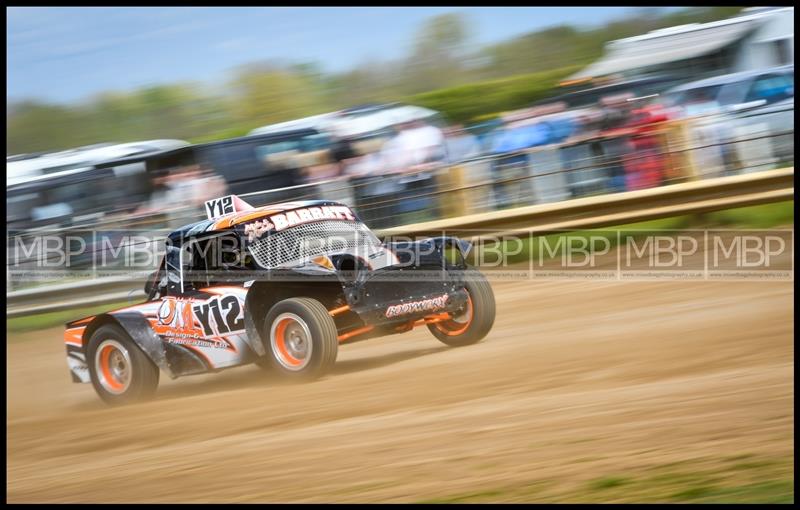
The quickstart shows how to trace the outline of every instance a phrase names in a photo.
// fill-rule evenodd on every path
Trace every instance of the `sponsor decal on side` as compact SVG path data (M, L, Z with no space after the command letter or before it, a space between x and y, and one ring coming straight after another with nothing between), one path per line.
M165 340L169 343L179 345L188 345L198 347L226 349L230 347L228 343L220 340L210 339L212 340L203 340L195 338L169 337Z
M231 293L212 297L206 300L185 300L168 297L163 301L158 310L156 323L152 327L157 334L175 339L206 339L210 346L227 348L228 344L224 342L219 342L212 338L231 334L237 332L244 331L245 327L242 306L237 296Z
M249 242L253 242L256 238L260 238L263 234L274 227L272 223L267 220L258 220L244 225L244 233L247 237Z
M270 220L274 225L275 231L281 231L287 228L310 222L324 220L345 220L354 221L355 217L350 208L343 206L322 206L320 207L308 207L270 216Z
M432 298L389 306L384 314L388 318L390 318L415 313L432 311L444 308L446 305L448 294L443 294L443 295Z

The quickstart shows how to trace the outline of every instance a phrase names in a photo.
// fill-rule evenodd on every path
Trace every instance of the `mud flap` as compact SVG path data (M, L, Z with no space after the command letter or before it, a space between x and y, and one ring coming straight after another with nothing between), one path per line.
M244 317L245 323L246 341L250 348L259 356L264 356L266 352L265 344L261 338L259 331L251 312L250 314L251 307L245 306L245 310Z
M149 358L164 372L174 379L180 376L207 372L211 369L202 359L189 351L166 343L154 332L146 318L138 313L128 313L122 312L112 316Z

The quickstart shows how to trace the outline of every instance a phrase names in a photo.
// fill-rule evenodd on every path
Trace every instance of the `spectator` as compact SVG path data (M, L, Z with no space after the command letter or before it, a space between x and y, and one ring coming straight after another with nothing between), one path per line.
M437 197L430 195L431 191L435 190L437 186L436 177L432 171L441 163L445 161L445 140L442 131L433 126L418 120L411 123L396 137L401 156L409 156L399 170L406 174L397 181L403 188L396 203L395 214L402 215L404 223L412 223L416 221L425 221L438 216Z
M228 194L228 187L225 179L218 175L211 169L198 167L198 171L197 178L193 180L195 193L194 198L195 205L201 206L207 201L216 198L224 196Z
M153 175L152 182L152 190L148 201L144 203L134 211L135 215L153 213L162 210L166 205L168 201L168 196L171 188L170 183L171 183L169 170L161 170Z
M380 139L370 139L352 143L353 157L346 160L346 170L356 205L362 218L377 228L383 228L389 226L393 217L393 203L383 203L389 198L395 196L402 190L395 177L386 175L387 169L387 153L383 149L385 145Z
M412 121L397 125L397 135L388 141L382 149L384 159L386 163L388 172L412 172L420 169L420 167L432 162L441 161L444 156L444 136L439 129L431 125L427 125L420 121Z
M479 156L482 151L479 143L476 137L464 129L462 125L454 125L445 131L445 144L447 155L447 161L450 163L456 163L471 158Z
M336 179L343 176L344 161L336 161L334 158L333 149L321 149L301 153L298 157L300 158L304 183L313 183Z
M528 141L523 139L526 133L522 130L511 125L508 118L502 118L502 127L498 128L499 133L493 140L492 152L497 155L502 155L491 160L492 190L494 207L500 209L519 205L518 202L522 195L530 195L528 191L520 192L528 183L517 179L527 174L528 170L528 154L520 151L529 146ZM513 182L503 182L510 180Z
M153 190L148 201L136 210L134 214L141 214L172 211L186 207L202 207L205 201L216 197L223 196L227 193L227 185L224 180L209 169L203 169L197 164L192 164L165 171L156 175L153 180Z
M417 121L417 130L416 134L420 147L424 148L425 154L423 163L432 163L444 161L446 157L445 148L445 138L442 130L430 124L425 123L421 121Z
M352 145L352 141L344 137L341 137L334 135L331 140L331 156L334 161L337 168L336 172L336 176L344 176L346 172L347 161L356 157L357 156Z
M601 122L601 131L609 131L623 127L629 121L632 111L632 106L631 101L633 98L633 93L625 93L617 95L603 97L600 101L603 113L603 118Z

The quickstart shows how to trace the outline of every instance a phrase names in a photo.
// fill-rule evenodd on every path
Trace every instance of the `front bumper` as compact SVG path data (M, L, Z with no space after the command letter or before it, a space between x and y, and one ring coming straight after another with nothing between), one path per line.
M399 324L446 312L456 314L463 310L467 304L467 296L461 271L448 270L432 267L397 267L391 266L380 270L372 271L366 279L345 290L345 295L350 309L356 313L365 324L373 326Z

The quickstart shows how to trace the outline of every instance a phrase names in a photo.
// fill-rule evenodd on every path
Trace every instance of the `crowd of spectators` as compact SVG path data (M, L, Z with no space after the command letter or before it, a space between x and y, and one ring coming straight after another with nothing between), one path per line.
M669 120L664 107L628 92L604 96L593 105L571 108L564 102L554 102L507 113L493 120L470 126L460 124L442 125L437 117L417 117L354 135L331 131L323 134L324 141L310 149L291 143L278 142L252 156L253 170L257 175L252 184L237 184L225 170L208 163L228 159L227 165L235 170L242 166L235 158L247 151L239 151L233 159L226 153L219 158L176 165L159 172L148 172L150 196L135 199L138 206L123 213L135 217L203 207L204 201L248 188L254 192L290 189L283 195L267 193L263 202L324 196L323 188L314 186L332 182L344 189L366 220L377 228L413 221L439 218L443 196L441 175L450 167L461 166L474 182L473 170L490 183L482 188L490 208L499 209L539 203L543 186L564 188L544 195L565 198L654 187L681 178L670 163L660 128ZM48 218L77 216L68 197L36 208L32 221L44 222ZM534 161L540 152L549 152L554 163L543 173L560 174L557 179L537 179L542 164ZM724 148L725 158L730 159L730 148Z
M483 160L488 162L493 183L488 189L495 209L531 204L530 184L523 182L530 175L529 149L547 146L591 145L588 152L593 160L579 165L600 167L607 177L599 186L586 184L599 179L582 176L581 169L572 171L576 160L584 160L583 151L561 150L562 167L568 170L567 182L570 197L603 190L614 191L655 186L661 182L660 154L653 138L646 135L647 128L665 119L630 100L629 95L608 98L596 107L572 110L559 103L530 108L502 115L489 130L477 135L460 123L442 127L429 119L408 120L378 131L348 137L331 133L327 145L311 154L299 154L294 150L269 156L272 168L292 168L300 172L303 184L312 185L335 180L349 189L350 195L364 218L377 228L405 221L433 219L439 216L439 204L437 174L449 166ZM208 168L191 164L154 177L151 198L136 210L137 215L187 206L202 207L203 201L226 194L226 181ZM631 154L646 154L642 162L633 162ZM608 143L603 137L614 139L615 143Z

